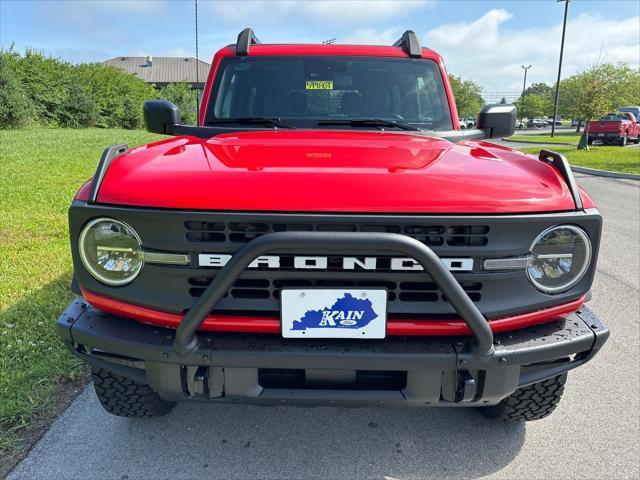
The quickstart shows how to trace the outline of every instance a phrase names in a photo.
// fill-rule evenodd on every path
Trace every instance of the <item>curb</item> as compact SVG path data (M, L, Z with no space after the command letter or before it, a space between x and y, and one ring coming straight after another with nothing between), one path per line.
M539 142L523 140L511 140L506 138L502 138L502 140L506 142L519 143L523 143L535 145L543 145L548 146L552 145L567 146L577 146L577 144L569 143L559 143Z
M589 175L605 177L621 179L640 180L640 174L625 173L608 171L575 166L571 166L571 170L578 173L589 174Z

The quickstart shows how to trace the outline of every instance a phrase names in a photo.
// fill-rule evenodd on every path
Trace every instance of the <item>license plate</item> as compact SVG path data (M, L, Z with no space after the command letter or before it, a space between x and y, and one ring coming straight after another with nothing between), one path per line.
M282 289L281 294L281 314L282 334L283 338L345 338L378 339L385 338L386 330L386 319L387 291L382 289Z
M606 135L603 133L598 133L599 138L600 137L604 137Z

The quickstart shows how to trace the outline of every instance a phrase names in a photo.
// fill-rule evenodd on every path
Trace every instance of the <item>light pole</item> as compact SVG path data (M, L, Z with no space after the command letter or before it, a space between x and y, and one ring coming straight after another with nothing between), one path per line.
M526 85L527 71L533 66L531 65L526 66L522 65L521 65L521 68L524 69L524 78L523 85L522 98L524 99L526 87Z
M525 95L526 85L526 81L528 69L529 69L533 66L531 65L526 66L521 64L521 68L524 69L524 78L523 82L522 99L521 101L523 105ZM522 121L523 116L521 111L520 121L521 120Z
M564 44L568 11L569 1L571 0L557 0L557 2L565 1L563 25L561 43L559 62L555 94L554 103L554 109L553 113L552 124L551 137L554 137L555 129L555 123L556 119L559 100L559 93L561 72L563 56Z

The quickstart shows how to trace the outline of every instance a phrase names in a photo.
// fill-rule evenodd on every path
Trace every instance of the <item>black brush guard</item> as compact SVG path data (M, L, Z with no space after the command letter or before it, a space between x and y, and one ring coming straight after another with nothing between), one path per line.
M394 233L371 233L279 232L264 235L253 240L240 249L218 273L196 303L187 313L177 329L174 348L180 356L187 356L198 348L198 341L196 332L202 323L229 289L251 263L260 256L273 251L293 251L302 249L306 252L314 250L325 252L338 252L348 250L385 252L402 254L414 259L423 267L425 272L443 293L460 317L468 325L474 336L474 352L478 357L491 356L494 352L492 331L486 320L451 273L442 264L438 256L427 246L414 238Z

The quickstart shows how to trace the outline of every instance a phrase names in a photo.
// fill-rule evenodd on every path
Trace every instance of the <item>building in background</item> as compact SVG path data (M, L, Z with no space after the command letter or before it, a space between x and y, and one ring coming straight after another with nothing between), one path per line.
M166 86L170 83L179 83L184 82L189 83L194 90L203 91L210 67L209 63L199 60L197 64L195 58L191 57L116 57L102 63L118 68L126 72L137 76L147 83L154 85L156 89L160 89ZM196 63L198 67L196 75Z

